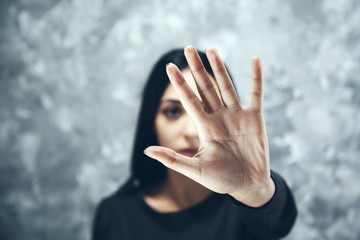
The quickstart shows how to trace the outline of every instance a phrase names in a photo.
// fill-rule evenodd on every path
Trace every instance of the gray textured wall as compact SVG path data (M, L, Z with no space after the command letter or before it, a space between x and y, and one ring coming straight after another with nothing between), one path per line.
M360 67L360 9L358 0L288 1L283 0L263 1L248 0L230 1L169 1L69 0L65 1L17 0L1 0L1 6L0 50L0 240L35 239L88 239L94 206L100 198L114 191L128 176L129 158L142 87L152 65L161 54L171 48L192 44L201 49L210 46L216 46L231 70L244 105L249 88L250 56L260 56L263 62L265 79L265 112L270 144L272 168L284 176L293 190L299 209L299 216L295 227L288 239L337 239L360 239L360 140L360 81L359 77Z

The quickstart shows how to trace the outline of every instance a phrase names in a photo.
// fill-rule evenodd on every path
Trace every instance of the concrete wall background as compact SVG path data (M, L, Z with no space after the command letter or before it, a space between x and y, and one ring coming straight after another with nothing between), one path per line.
M88 239L94 207L101 198L118 188L128 175L129 158L142 88L151 67L160 55L171 48L192 44L201 49L211 46L216 46L230 69L240 94L242 103L246 104L250 81L250 56L261 56L265 78L265 113L270 144L272 168L283 175L293 190L299 209L299 216L295 227L287 239L337 239L360 239L360 160L360 110L360 55L359 0L290 1L276 0L261 1L239 0L209 1L203 0L187 2L173 1L66 0L61 1L19 0L15 1L5 0L0 3L1 19L0 44L0 239Z

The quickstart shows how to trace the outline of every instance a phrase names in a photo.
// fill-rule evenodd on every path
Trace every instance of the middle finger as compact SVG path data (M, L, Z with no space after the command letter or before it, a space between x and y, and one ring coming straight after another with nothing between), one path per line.
M189 67L193 76L203 102L206 109L208 113L216 112L218 110L223 107L223 105L219 98L214 85L209 77L208 73L205 68L194 46L189 46L184 49L185 56L189 65Z

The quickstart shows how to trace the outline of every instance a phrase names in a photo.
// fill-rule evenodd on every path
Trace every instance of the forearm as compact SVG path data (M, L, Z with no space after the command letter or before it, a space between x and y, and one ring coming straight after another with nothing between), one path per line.
M275 186L274 182L271 177L268 182L263 186L259 187L255 187L249 191L246 192L246 194L242 193L235 194L228 194L232 197L238 201L250 207L254 207L254 208L263 206L271 200L275 193Z
M275 185L275 192L271 198L266 204L259 207L252 207L240 202L230 195L229 196L232 201L239 209L243 217L244 223L253 234L260 237L268 239L275 239L286 236L290 231L295 221L297 214L296 204L290 190L283 179L277 174L271 171L271 176Z

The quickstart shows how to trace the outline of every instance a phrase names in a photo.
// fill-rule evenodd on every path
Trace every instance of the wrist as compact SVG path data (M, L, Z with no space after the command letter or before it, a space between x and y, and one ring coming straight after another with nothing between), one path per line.
M269 182L264 186L260 188L254 188L250 190L245 192L229 194L231 196L238 201L241 202L246 205L252 207L260 207L266 204L273 196L275 192L275 185L272 179L270 178Z

